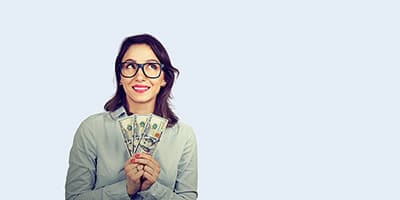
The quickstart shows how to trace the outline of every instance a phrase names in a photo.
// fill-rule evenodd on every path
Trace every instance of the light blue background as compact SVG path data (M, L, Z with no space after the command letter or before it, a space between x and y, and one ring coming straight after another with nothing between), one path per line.
M155 35L166 47L174 65L181 69L181 75L175 83L173 104L179 116L196 130L199 146L199 199L269 199L274 200L291 199L399 199L400 176L399 151L400 116L399 77L400 55L399 4L393 1L285 1L273 2L251 1L203 1L199 2L177 1L103 1L18 1L0 3L1 103L1 176L2 199L63 199L68 157L74 133L80 122L89 115L102 111L103 104L114 94L113 62L120 44L126 36L146 32Z

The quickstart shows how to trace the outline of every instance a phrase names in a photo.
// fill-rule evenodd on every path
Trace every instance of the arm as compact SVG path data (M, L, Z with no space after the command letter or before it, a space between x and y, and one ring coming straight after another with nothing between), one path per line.
M126 191L126 179L119 180L114 183L101 188L95 189L96 177L97 177L96 172L96 144L93 136L90 130L86 125L84 121L76 132L70 153L69 166L65 188L66 190L65 196L66 200L71 200L73 199L78 200L83 199L87 200L94 199L98 200L105 199L124 199L128 200L130 199Z
M183 148L181 157L178 166L178 171L174 189L173 191L169 188L163 185L158 182L156 182L147 190L139 192L135 194L133 199L138 200L143 198L145 199L149 199L188 200L192 200L197 199L197 144L195 136L192 129L189 128L183 131L188 131L188 136Z

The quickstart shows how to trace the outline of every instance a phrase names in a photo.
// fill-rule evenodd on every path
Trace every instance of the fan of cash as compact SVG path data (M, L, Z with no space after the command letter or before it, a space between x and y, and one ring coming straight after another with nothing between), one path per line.
M146 153L152 155L157 145L160 140L162 134L166 129L169 120L153 114L143 115L135 114L118 120L126 147L129 154L131 156L136 153Z

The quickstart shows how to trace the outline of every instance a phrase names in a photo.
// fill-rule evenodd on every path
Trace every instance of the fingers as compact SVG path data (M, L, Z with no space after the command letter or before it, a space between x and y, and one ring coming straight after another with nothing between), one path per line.
M145 154L135 154L135 163L140 164L144 165L142 166L147 166L154 171L158 173L159 173L160 169L160 167L158 163L151 155ZM148 167L147 169L149 169Z
M143 166L138 164L130 164L126 166L125 169L125 173L128 174L132 173L135 174L139 172L139 171L143 171Z
M136 183L134 184L140 183L140 178L143 174L144 173L143 166L139 164L135 163L132 163L132 159L128 159L125 164L124 168L125 174L128 179L131 183Z
M137 170L143 170L144 168L144 166L139 164L137 164L137 168L136 166Z
M142 178L144 173L143 166L139 164L131 163L131 159L127 159L129 160L125 163L124 169L126 178L126 186L128 194L132 195L133 194L140 190L142 182L141 179Z
M148 166L144 166L143 170L151 175L158 173L152 168Z
M140 178L143 174L144 173L143 167L138 165L139 164L130 164L125 167L125 174L129 181L131 181L133 183L138 183L140 182Z
M151 155L147 154L140 154L140 158L143 158L149 161L155 166L160 167L158 166L159 164L158 163Z
M143 175L142 175L145 179L146 180L150 181L152 183L156 182L156 181L158 177L158 174L157 176L148 172L144 171L143 170Z
M128 182L126 187L131 191L142 191L146 190L157 181L160 172L160 168L159 164L151 155L145 154L140 154L136 154L126 161L125 166L125 170ZM140 190L134 189L136 190L130 189L133 185L136 189L138 185Z
M126 174L126 189L128 194L131 195L135 194L136 192L140 191L142 183L141 179L142 179L144 172L143 170L139 171L132 170Z
M154 182L158 177L160 172L160 168L158 163L151 155L145 154L135 154L135 164L138 164L143 166L144 174L144 178L148 179Z

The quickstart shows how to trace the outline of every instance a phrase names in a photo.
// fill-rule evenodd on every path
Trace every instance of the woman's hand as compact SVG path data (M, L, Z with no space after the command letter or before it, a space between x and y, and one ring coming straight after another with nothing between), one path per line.
M157 181L160 171L160 167L157 161L150 155L143 153L141 154L135 154L135 164L137 164L143 166L143 174L142 172L143 177L141 185L140 190L141 191L147 190L149 188Z
M124 166L125 173L126 177L126 185L127 193L130 195L132 195L136 193L141 190L141 185L142 185L141 181L141 177L142 177L145 171L143 169L143 165L135 163L135 160L140 156L136 155L135 154L135 158L133 155L130 159L129 158L126 162Z

